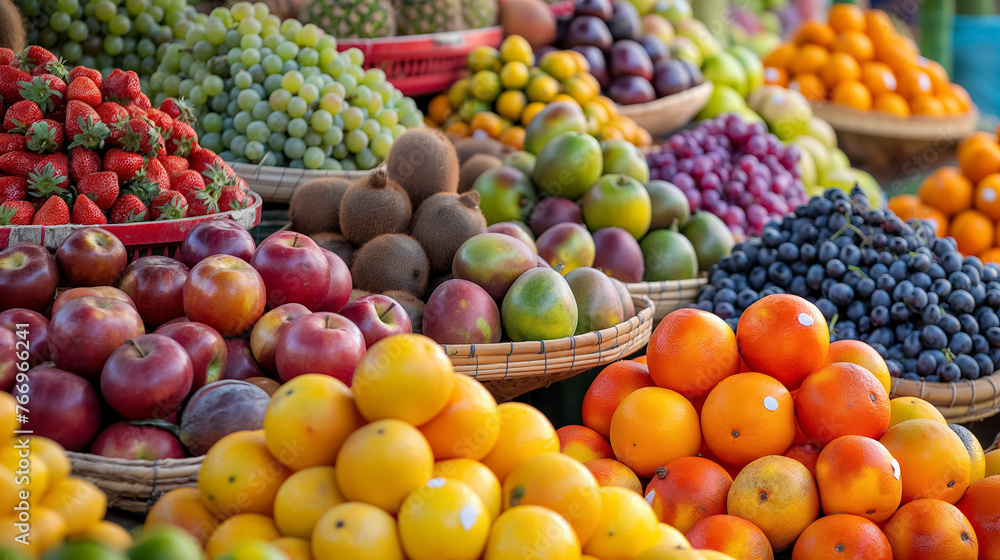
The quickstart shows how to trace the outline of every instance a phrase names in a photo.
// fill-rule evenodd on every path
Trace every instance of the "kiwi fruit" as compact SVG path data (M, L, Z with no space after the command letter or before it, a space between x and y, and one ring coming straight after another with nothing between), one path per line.
M371 295L369 292L355 288L352 291L350 296L349 301L354 301L362 297L366 296Z
M487 232L487 221L479 209L480 195L479 191L471 191L460 195L445 193L439 193L427 199L418 209L414 215L410 233L423 247L428 257L432 270L436 272L446 272L451 270L454 256L460 246L471 237Z
M311 235L323 232L339 233L339 206L344 193L352 185L349 181L339 178L321 178L312 180L297 187L293 192L289 205L289 216L292 229L306 235Z
M436 129L426 128L415 128L402 133L394 142L386 161L385 167L389 177L398 183L409 196L414 208L418 208L424 200L437 193L456 193L458 187L459 163L454 147L444 134Z
M8 48L12 50L16 53L22 51L26 46L26 34L22 18L18 9L11 0L0 0L0 47Z
M378 168L362 179L351 185L344 194L340 204L340 229L345 238L360 247L381 234L406 233L412 214L412 207L409 198L396 182L390 179L384 168Z
M464 138L455 142L455 150L460 164L463 164L477 154L483 154L492 156L502 160L508 155L514 151L514 149L496 140L483 138Z
M356 288L374 293L397 290L412 294L419 298L426 290L430 268L427 256L419 243L412 237L402 234L383 234L363 245L354 253L351 274Z
M459 194L464 193L471 190L476 179L484 172L490 169L500 167L504 164L500 158L487 154L476 154L463 163L460 168L458 191Z
M332 252L342 259L349 268L353 260L353 254L356 249L354 245L341 234L329 232L321 232L310 236L313 241L319 246Z
M425 304L422 300L405 291L388 291L381 294L393 299L402 306L410 319L412 332L416 334L421 334Z

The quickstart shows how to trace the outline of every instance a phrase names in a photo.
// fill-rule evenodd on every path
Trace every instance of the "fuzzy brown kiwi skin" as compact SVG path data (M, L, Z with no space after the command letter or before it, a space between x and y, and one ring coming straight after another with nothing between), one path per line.
M366 296L371 295L371 293L360 289L354 288L351 293L349 300L349 302Z
M385 167L390 177L399 184L409 196L414 209L418 208L424 200L437 193L457 193L459 170L459 161L454 148L443 133L435 129L417 128L406 131L396 139L386 161Z
M22 17L17 7L13 4L12 0L0 0L0 47L8 48L12 50L16 53L23 50L26 46L26 36Z
M332 252L342 259L348 268L352 265L353 257L356 247L342 235L338 233L328 232L320 232L309 236L317 245Z
M429 276L430 266L427 257L419 243L410 236L402 234L384 234L373 239L355 251L351 271L353 281L356 288L374 293L397 290L407 292L418 298L425 292Z
M464 138L455 142L455 150L461 166L475 155L480 154L490 155L499 159L503 160L506 156L515 151L512 147L507 146L498 141L492 139L474 138Z
M381 234L406 233L413 212L409 197L396 182L390 179L383 168L379 168L349 187L341 199L339 212L340 230L346 239L358 246L363 245Z
M500 167L504 164L500 158L487 154L476 154L463 163L460 168L458 192L460 194L470 191L475 181L481 174L490 169Z
M480 195L478 191L472 191L459 195L440 193L426 200L414 215L410 233L423 247L429 259L432 271L442 273L450 271L455 254L461 245L471 237L486 232L487 222L479 209Z
M342 197L351 184L348 180L337 178L320 178L308 182L296 188L289 203L289 216L292 229L306 235L311 235L326 232L340 233L339 218L339 208Z
M381 294L393 299L402 306L410 319L411 323L412 332L416 334L421 334L425 305L422 300L404 291L388 291Z

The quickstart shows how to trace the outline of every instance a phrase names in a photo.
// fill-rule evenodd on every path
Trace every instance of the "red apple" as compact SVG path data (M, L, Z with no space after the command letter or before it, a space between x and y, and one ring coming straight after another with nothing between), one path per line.
M48 330L49 322L46 317L35 311L22 308L14 308L0 313L0 327L13 331L27 331L26 335L29 346L29 366L33 367L50 360L48 340Z
M49 348L55 366L90 379L97 379L110 355L128 339L143 335L144 329L141 319L135 309L120 300L86 296L69 301L52 318L49 328Z
M43 246L30 243L20 243L0 251L0 292L4 297L0 298L0 311L20 307L42 312L51 304L59 281L59 272L54 258Z
M231 219L215 219L200 223L189 232L184 240L177 256L180 261L192 268L202 260L212 255L225 254L237 257L245 261L249 261L255 249L255 243L253 238L247 230Z
M332 376L350 386L355 368L365 354L366 348L364 336L355 324L343 316L327 312L317 312L300 318L288 325L280 335L276 355L276 365L279 376L284 381L309 373L318 373Z
M244 380L262 389L271 397L281 386L278 382L270 378L264 377L255 377Z
M93 386L81 377L51 366L41 366L29 370L27 383L19 383L14 386L14 396L27 403L29 421L21 429L32 430L34 435L43 436L56 441L68 451L84 451L100 429L101 409L100 400Z
M26 340L20 342L22 346L18 347L18 338L13 331L4 328L0 328L0 391L9 392L14 384L19 367L24 368L21 364L27 363L29 356L29 346Z
M110 286L98 286L94 287L88 287L72 288L59 292L52 306L51 315L53 316L64 306L71 301L84 297L93 297L113 299L120 301L127 304L134 309L136 309L136 305L130 296L121 290Z
M266 370L276 373L275 362L275 353L280 335L288 324L301 317L312 313L304 306L297 303L288 303L275 308L263 315L254 326L249 340L250 348L256 361Z
M187 453L177 437L169 431L156 425L147 425L143 422L134 423L127 421L119 421L105 428L97 437L90 449L90 453L99 456L132 460L145 460L150 461L166 459L179 459L187 457Z
M349 301L352 289L352 279L349 268L340 257L331 251L321 247L320 249L326 258L330 267L330 277L329 286L326 298L321 306L316 310L338 313L344 305Z
M262 276L267 292L267 303L274 307L287 303L300 303L313 311L318 310L325 302L330 292L330 264L318 246L307 236L291 231L279 231L266 238L256 249L250 263Z
M183 288L190 271L184 263L168 257L160 256L146 256L136 260L127 267L118 283L118 287L132 298L136 305L140 315L147 327L154 328L172 319L184 316L183 299Z
M87 286L103 286L114 285L128 264L128 255L124 244L113 234L105 229L97 227L87 227L73 231L57 248L55 256L62 279L67 285L80 287Z
M183 347L191 360L193 372L192 392L209 383L217 381L224 377L228 356L225 340L216 330L209 326L198 322L184 322L161 326L154 333L170 337Z
M162 418L175 411L181 404L191 389L193 377L192 362L183 346L168 336L157 334L148 334L129 339L108 357L100 378L100 389L105 400L111 408L127 419Z
M244 380L255 377L267 377L268 373L264 369L255 359L252 353L249 343L245 339L239 338L226 338L227 354L227 363L224 379Z
M224 336L232 336L242 333L254 325L264 312L266 302L265 285L259 273L246 262L236 257L218 254L204 259L191 270L183 288L183 301L185 313L190 320L207 324Z
M390 297L379 294L373 294L356 299L344 306L340 311L340 315L352 321L362 332L367 348L386 337L398 334L412 333L412 327L411 322L403 306Z

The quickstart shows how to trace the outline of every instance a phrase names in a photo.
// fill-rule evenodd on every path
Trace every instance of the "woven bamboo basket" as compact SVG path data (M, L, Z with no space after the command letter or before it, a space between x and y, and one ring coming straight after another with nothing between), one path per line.
M345 179L353 182L366 176L369 171L341 171L311 170L240 163L236 163L231 165L240 177L244 179L250 188L260 196L264 202L287 203L291 200L292 194L298 186L314 179L335 177Z
M990 376L971 381L944 383L922 382L893 378L890 396L894 398L904 396L917 397L927 401L936 407L950 423L958 423L969 422L988 418L1000 413L1000 370Z
M626 321L610 328L581 335L552 340L472 345L443 345L458 373L466 374L482 382L498 401L506 401L532 390L545 387L555 382L564 380L595 367L626 357L646 346L652 331L653 303L648 297L632 295L637 314Z
M644 128L653 136L663 135L674 131L683 127L689 123L707 103L713 91L714 87L711 82L706 81L699 85L684 91L646 103L630 105L618 105L619 114L632 118L638 125Z
M996 438L991 446L984 451L988 452L996 450L1000 447L1000 434L999 432Z
M708 282L707 275L694 279L668 281L628 283L626 287L632 296L642 296L650 299L654 305L653 322L655 327L666 315L675 310L695 302L699 292Z
M196 486L200 469L204 456L181 459L168 459L156 461L132 460L105 457L84 453L68 452L74 475L89 481L99 487L108 496L108 507L145 515L160 496L173 489Z

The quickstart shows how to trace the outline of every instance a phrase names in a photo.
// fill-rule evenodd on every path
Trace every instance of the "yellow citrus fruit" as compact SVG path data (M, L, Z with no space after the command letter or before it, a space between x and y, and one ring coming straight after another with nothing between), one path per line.
M435 463L432 477L441 477L451 480L455 480L463 482L467 485L481 498L489 513L491 520L495 520L501 511L502 488L495 474L480 462L469 459L460 459L440 461Z
M690 549L691 545L683 533L669 524L659 522L658 527L660 537L657 546L669 546L673 548L684 549Z
M503 484L503 504L505 508L521 505L536 505L549 508L567 520L573 527L580 541L586 543L593 534L598 521L598 515L601 510L601 498L598 491L598 484L593 474L577 460L560 453L546 453L526 459L510 471Z
M468 97L468 90L469 82L468 78L462 78L453 83L446 94L450 105L456 109L466 101Z
M569 50L565 51L574 59L577 67L577 75L591 75L589 73L591 68L588 59L581 53L574 50Z
M336 462L337 482L343 496L350 501L360 501L379 507L390 513L396 513L401 502L409 492L430 479L434 461L430 446L417 429L399 420L387 419L377 421L360 428L349 437L342 447Z
M927 401L914 397L898 397L890 400L890 419L889 428L907 420L920 419L934 420L946 425L947 422L939 410Z
M465 375L455 373L455 384L451 398L442 411L430 421L419 428L420 432L426 437L436 459L466 458L480 460L493 448L499 436L500 424L498 409L495 399L481 383Z
M396 521L382 509L363 503L348 502L334 507L327 511L317 524L312 540L312 555L315 560L342 560L346 558L363 558L367 560L405 560L397 533Z
M502 482L513 468L528 458L545 453L559 453L559 440L554 428L547 418L535 408L522 403L508 402L499 405L500 431L497 442L488 455L482 459L482 463L491 469Z
M275 522L281 534L288 537L309 538L317 521L328 509L345 501L337 485L335 468L328 466L318 466L299 471L290 476L282 485L276 494L273 514Z
M486 70L474 73L469 80L469 93L475 98L481 101L489 103L494 101L500 93L502 87L500 78L497 72Z
M397 519L398 529L404 552L410 560L437 560L443 558L455 560L475 560L480 558L490 532L491 519L484 503L474 491L463 482L441 478L432 478L409 494L402 504Z
M541 74L530 79L525 91L530 101L535 102L547 103L553 100L559 92L559 84L557 80L549 75Z
M985 477L986 464L984 450L977 438L968 428L957 424L949 424L949 426L961 439L970 457L971 466L970 477L970 486L974 484Z
M291 537L283 537L271 542L271 545L286 556L286 560L312 560L311 545L309 540Z
M41 454L32 454L30 448L19 448L9 444L0 448L0 466L4 466L15 474L15 483L21 483L25 490L29 492L30 500L43 496L52 483L51 473Z
M527 85L530 78L530 70L527 65L521 62L514 61L512 62L507 62L502 68L500 72L500 80L503 87L507 89L519 90L524 88Z
M657 544L661 537L657 519L652 509L639 494L619 487L602 487L598 490L603 504L594 535L584 544L584 552L605 560L630 560L643 551Z
M40 506L32 506L30 511L28 520L19 519L17 515L8 514L0 518L0 540L4 547L16 544L18 551L26 553L31 557L39 557L44 553L62 544L66 537L66 523L58 513L46 507ZM18 523L29 523L29 533L26 538L21 530L14 526ZM17 543L16 538L27 539L27 546Z
M363 417L370 422L388 418L393 418L419 426L429 421L445 407L451 396L455 382L453 366L440 345L426 336L414 334L404 334L383 339L370 347L356 369L352 384L356 406Z
M595 119L599 126L605 126L610 120L610 115L603 104L591 101L587 103L583 106L583 110L586 117Z
M567 103L574 106L579 107L579 103L571 96L565 93L558 93L552 100L552 102L562 102Z
M56 442L48 438L40 436L28 436L28 440L31 453L40 455L45 462L49 471L51 482L53 483L66 477L71 473L71 464L64 448Z
M467 69L474 72L489 70L498 72L500 68L501 54L496 48L481 45L474 48L469 54L467 58Z
M565 80L576 74L578 70L578 66L574 57L566 51L549 51L540 58L539 65L540 68L554 78L559 81Z
M341 381L330 376L318 374L306 374L294 378L283 385L273 396L266 410L263 425L267 448L272 456L291 469L299 470L314 466L332 464L343 442L362 422L358 415L351 390Z
M566 79L563 83L563 87L565 91L575 102L581 106L593 100L600 93L599 85L595 88L593 83L580 75L576 75Z
M0 511L5 512L9 512L14 511L14 507L21 501L20 493L24 490L23 485L16 482L17 475L7 467L0 465Z
M576 560L580 558L581 546L576 534L567 521L554 512L544 507L529 505L522 505L507 510L498 517L492 527L483 560L520 560L530 556L535 558L549 560Z
M103 519L107 511L107 496L94 484L81 478L73 477L67 477L55 483L47 492L41 504L60 514L66 522L67 534L74 534L84 531L95 525Z
M533 50L526 39L518 35L510 35L504 39L500 47L500 54L502 61L506 63L515 62L519 62L529 67L534 65L535 60Z
M255 538L251 538L234 544L222 555L214 558L218 560L288 560L283 553L270 543L260 539Z
M205 455L199 475L198 486L204 506L216 516L223 518L242 513L272 514L275 494L292 472L269 453L265 443L264 430L235 432L224 437L215 443Z
M74 540L92 540L100 543L112 549L123 551L128 549L134 544L131 534L121 526L113 522L107 521L101 521L86 530L73 536Z
M634 560L709 560L701 551L689 549L680 549L667 545L657 545L642 552L640 555L636 556Z
M523 125L527 126L531 121L541 110L545 108L546 104L541 102L532 102L527 105L522 112L520 118Z
M240 542L250 540L263 540L268 541L277 539L281 536L271 517L264 515L252 513L244 513L233 516L221 523L209 539L205 549L208 558L214 558L226 552Z
M14 431L19 428L19 424L16 419L17 415L17 403L14 397L10 393L4 392L0 392L0 440L5 440L11 437Z
M496 104L497 113L508 119L514 120L518 120L523 112L527 102L527 98L523 92L516 90L509 90L502 93L498 98Z

